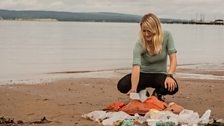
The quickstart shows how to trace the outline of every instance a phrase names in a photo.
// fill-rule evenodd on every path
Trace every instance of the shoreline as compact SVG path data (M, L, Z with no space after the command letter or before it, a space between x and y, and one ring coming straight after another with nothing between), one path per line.
M112 21L107 20L109 21L102 20L102 19L98 21L99 20L59 20L55 18L33 18L27 19L23 18L20 18L16 19L0 19L0 21L26 21L43 22L89 22L106 23L139 23L136 21L129 21L131 22L125 21L113 21L111 20ZM217 21L213 20L215 21L210 20L212 21L192 21L190 20L176 21L176 19L170 19L170 21L162 21L162 24L175 24L192 25L220 25L220 26L224 25L224 21L223 20Z

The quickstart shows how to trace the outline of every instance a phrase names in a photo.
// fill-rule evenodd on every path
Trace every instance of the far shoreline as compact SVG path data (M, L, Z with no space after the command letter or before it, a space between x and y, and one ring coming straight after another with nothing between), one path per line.
M50 18L34 18L32 19L0 19L0 21L26 21L41 22L85 22L83 23L88 22L103 23L139 23L137 22L132 22L116 21L93 21L89 20L85 21L77 20L70 20L72 21L62 20L60 21L56 19ZM176 24L191 25L222 25L220 26L224 25L224 21L222 22L208 21L204 22L206 21L186 21L180 22L170 21L168 22L160 22L163 24Z
M49 83L53 81L74 78L83 78L87 77L92 78L118 78L123 76L129 73L131 73L131 68L126 67L128 68L105 69L77 71L67 71L51 72L33 75L28 77L24 77L11 79L0 80L0 85L7 85L24 83L25 84L32 84ZM178 78L187 79L211 80L217 80L223 81L224 79L224 64L185 64L177 66L176 74L174 76Z

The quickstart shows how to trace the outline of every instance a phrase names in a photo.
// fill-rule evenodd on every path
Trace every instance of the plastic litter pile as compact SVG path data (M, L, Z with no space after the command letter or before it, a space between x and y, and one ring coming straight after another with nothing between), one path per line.
M82 117L86 118L94 121L100 123L105 126L139 126L143 125L154 126L172 126L179 125L192 126L196 126L199 124L207 124L209 123L209 119L211 112L211 110L207 110L200 118L198 113L191 110L184 109L178 114L174 114L173 112L169 111L160 111L153 109L150 110L150 111L143 116L140 115L136 113L136 114L132 116L122 111L114 112L98 111L94 111L87 114L84 114Z
M91 120L99 123L105 126L174 126L178 125L183 126L189 126L206 125L210 124L214 126L224 126L224 120L221 119L217 121L218 120L210 120L211 111L210 109L208 110L200 117L198 113L193 111L193 110L184 109L183 107L172 102L173 103L168 104L164 102L159 100L155 97L151 96L147 98L143 95L139 93L139 97L136 93L135 96L131 95L130 98L131 96L132 101L125 105L124 103L120 102L116 102L106 107L105 109L91 112L87 114L82 115L83 118ZM145 94L145 91L142 93Z

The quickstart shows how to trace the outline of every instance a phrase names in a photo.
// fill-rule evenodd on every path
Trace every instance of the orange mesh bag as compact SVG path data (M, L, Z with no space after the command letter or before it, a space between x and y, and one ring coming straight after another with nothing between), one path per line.
M146 104L145 104L142 102L138 100L132 100L132 101L127 104L127 105L120 109L120 110L125 112L131 115L135 115L133 114L137 113L141 115L143 115L149 111L150 107Z
M158 100L155 96L151 96L145 101L143 102L145 103L149 106L150 106L151 109L155 109L161 111L167 108L168 106L169 105L165 102Z
M109 105L105 108L102 110L109 110L114 111L118 111L124 106L126 105L122 102L116 102L114 103L113 103Z
M125 112L131 115L134 115L136 113L143 115L147 113L150 109L155 109L160 111L166 109L168 105L167 104L167 103L161 101L156 98L155 96L152 96L150 97L143 102L142 102L139 100L134 100L130 102L126 105L120 109L120 110Z

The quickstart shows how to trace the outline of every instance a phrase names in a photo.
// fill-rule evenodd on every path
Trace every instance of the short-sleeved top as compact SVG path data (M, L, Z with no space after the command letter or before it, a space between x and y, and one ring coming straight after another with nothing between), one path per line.
M141 40L138 40L135 45L133 52L133 66L140 66L140 72L145 73L166 73L167 71L167 56L173 53L175 53L177 52L174 46L174 43L173 38L170 32L168 31L164 31L163 34L163 38L162 49L161 53L160 53L156 55L149 55L147 51L143 47L141 43Z

